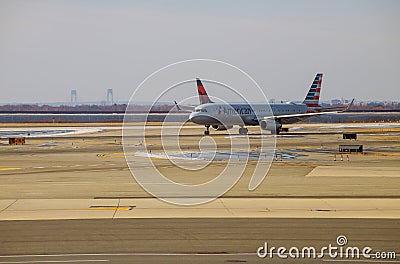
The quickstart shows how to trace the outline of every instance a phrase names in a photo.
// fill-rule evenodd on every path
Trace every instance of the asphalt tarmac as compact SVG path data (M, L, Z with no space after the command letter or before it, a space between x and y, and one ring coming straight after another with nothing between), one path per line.
M262 258L257 257L257 250L267 242L270 247L281 247L292 248L315 247L318 253L321 248L330 244L337 246L337 236L344 235L347 239L347 246L364 248L371 247L373 252L398 252L400 232L400 219L290 219L286 218L264 219L218 219L214 218L188 219L132 219L104 220L100 219L90 220L0 221L1 244L0 253L0 263L46 263L69 262L77 263L94 262L127 263L180 263L184 262L197 263L227 263L231 262L266 263L321 263L327 261L351 261L340 257L333 258L326 254L323 258L295 258L281 259L277 256ZM355 263L386 263L382 260L360 257ZM397 259L389 259L391 264Z
M358 124L348 129L342 124L332 125L296 125L291 133L276 137L276 150L291 157L273 160L268 176L255 191L249 192L248 185L255 162L251 160L238 183L217 202L184 210L150 200L151 196L134 180L126 163L121 143L121 131L116 127L89 134L58 137L28 138L25 146L8 146L4 140L0 145L0 263L88 263L92 262L127 263L321 263L325 262L364 263L398 263L400 248L400 212L398 204L400 183L398 167L400 160L400 129L396 126ZM326 245L337 246L337 236L346 236L348 247L371 247L373 253L385 253L388 259L378 259L376 255L356 259L330 256L325 253L323 258L280 258L276 253L278 247L315 247L318 252ZM206 169L190 174L176 168L167 160L155 157L154 166L175 182L198 184L213 179L225 163L221 161L211 164ZM202 139L203 128L190 126L181 130L181 148L189 152L199 151L198 141ZM339 144L363 144L365 154L350 154L349 159L337 157ZM161 152L163 148L155 125L150 131L147 150L153 154ZM240 136L213 131L211 136L224 150L230 139L240 142ZM266 243L275 249L273 257L259 258L255 252ZM357 141L345 141L340 137L343 130L360 133ZM149 172L151 168L146 165L141 156L135 156L134 164L141 172ZM260 136L250 128L250 149L256 152ZM133 144L142 144L139 134L131 139ZM173 137L167 137L167 145L174 147ZM240 166L240 158L230 166Z

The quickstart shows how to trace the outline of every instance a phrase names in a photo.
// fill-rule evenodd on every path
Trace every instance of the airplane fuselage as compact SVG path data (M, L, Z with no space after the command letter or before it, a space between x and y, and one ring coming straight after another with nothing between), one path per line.
M214 126L223 124L228 125L239 125L252 126L259 125L259 121L265 117L300 114L306 113L309 109L305 104L283 103L259 104L236 104L214 103L207 103L196 107L190 115L189 120L197 124ZM293 123L300 120L293 119L291 122L289 118L283 123Z
M288 131L282 128L282 124L289 124L299 122L313 116L319 116L330 113L341 111L346 111L351 104L342 109L336 109L322 108L319 104L319 100L321 89L322 79L323 73L317 73L305 98L301 104L291 103L283 103L243 104L221 103L215 103L209 98L205 89L200 79L196 78L200 105L196 107L189 117L189 120L197 124L204 125L206 128L204 134L209 136L209 128L212 127L217 130L226 130L231 128L235 125L240 126L239 130L239 134L247 134L248 130L245 126L254 126L259 125L262 130L268 130L277 135L281 130Z

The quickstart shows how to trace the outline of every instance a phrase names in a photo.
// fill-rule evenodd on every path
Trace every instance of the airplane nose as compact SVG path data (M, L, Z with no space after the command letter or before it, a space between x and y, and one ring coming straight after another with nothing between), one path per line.
M198 124L202 124L203 119L204 119L200 113L194 112L189 115L189 120L194 123Z
M189 115L189 121L196 123L194 121L196 118L196 114L197 113L193 112Z
M201 125L214 124L214 123L217 124L221 121L211 116L206 113L196 112L194 112L189 115L189 120L194 123Z

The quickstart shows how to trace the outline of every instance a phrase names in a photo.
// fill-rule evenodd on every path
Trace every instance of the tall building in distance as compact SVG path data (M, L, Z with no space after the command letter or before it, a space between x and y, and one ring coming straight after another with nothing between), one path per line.
M113 89L107 89L107 105L112 105L114 104L113 95Z
M77 103L77 90L73 89L74 90L71 90L70 100L71 104L76 105Z

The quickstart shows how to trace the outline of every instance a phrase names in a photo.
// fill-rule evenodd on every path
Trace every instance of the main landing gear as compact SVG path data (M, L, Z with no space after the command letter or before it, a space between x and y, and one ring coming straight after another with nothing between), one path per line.
M239 130L239 134L242 135L247 135L248 133L248 129L244 127L240 127Z
M279 135L282 131L283 132L287 133L289 130L289 129L285 127L286 128L279 127L281 128L276 128L275 131L271 131L271 134Z
M245 127L240 127L239 130L239 134L242 135L247 135L248 133L248 129ZM206 128L204 132L205 137L206 136L209 136L210 134L210 130L209 132L210 125L205 125L205 129Z
M281 131L281 128L277 128L277 127L274 129L270 130L272 136L273 135L279 135Z
M211 125L205 125L206 130L204 131L204 135L207 136L209 136L210 132L209 130L210 126Z

